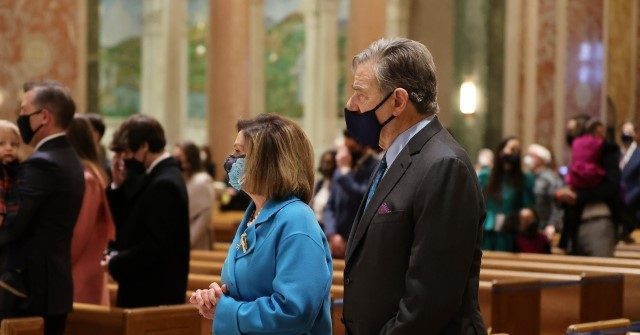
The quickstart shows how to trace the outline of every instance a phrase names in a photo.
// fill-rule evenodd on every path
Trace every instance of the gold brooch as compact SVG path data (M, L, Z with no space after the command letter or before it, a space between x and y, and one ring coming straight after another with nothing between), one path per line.
M247 236L246 232L242 234L240 238L240 242L237 246L238 250L239 249L241 248L244 253L246 253L248 249L248 245Z

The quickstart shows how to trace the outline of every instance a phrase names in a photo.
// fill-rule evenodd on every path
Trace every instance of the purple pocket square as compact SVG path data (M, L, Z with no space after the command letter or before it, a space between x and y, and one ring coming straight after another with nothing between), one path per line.
M377 214L380 215L387 214L391 212L391 210L388 204L386 203L382 203L379 208L378 207Z

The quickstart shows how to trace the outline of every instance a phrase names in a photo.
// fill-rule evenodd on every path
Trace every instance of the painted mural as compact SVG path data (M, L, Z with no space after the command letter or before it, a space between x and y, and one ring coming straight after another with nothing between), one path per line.
M303 91L304 55L305 28L301 0L265 0L265 9L266 40L265 51L266 111L295 118L302 117L303 109Z
M16 119L19 98L24 82L34 80L51 79L59 81L68 86L76 97L83 93L79 89L81 85L77 82L78 78L78 61L77 57L79 49L78 40L78 3L74 0L29 1L3 0L0 6L0 118Z
M99 108L102 114L108 117L125 117L138 112L140 107L141 57L142 9L143 2L139 1L113 0L100 0L100 35L99 42L100 46L99 75Z
M205 88L207 69L206 54L207 50L206 43L208 22L209 4L209 0L188 0L188 7L188 91L187 114L189 118L198 119L206 119L207 101Z

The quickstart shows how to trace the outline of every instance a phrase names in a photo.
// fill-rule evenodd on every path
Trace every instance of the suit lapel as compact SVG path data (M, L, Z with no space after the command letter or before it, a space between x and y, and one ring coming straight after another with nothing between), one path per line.
M637 166L640 165L640 148L637 148L632 154L624 168L622 172L625 175L629 174L631 171L635 171Z
M442 127L436 116L429 124L415 135L401 152L383 177L378 187L367 208L364 208L365 200L362 201L349 237L345 258L347 264L361 241L377 211L383 201L393 189L411 164L412 160L412 156L421 151L422 148L431 137L440 131ZM370 182L368 190L371 186Z

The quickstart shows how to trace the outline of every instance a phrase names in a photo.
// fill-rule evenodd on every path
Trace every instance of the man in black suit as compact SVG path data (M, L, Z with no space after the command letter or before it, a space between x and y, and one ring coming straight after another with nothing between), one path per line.
M177 161L164 151L166 143L163 129L155 119L144 115L134 115L125 121L118 130L114 142L123 146L121 155L114 158L112 171L113 183L107 191L108 198L116 221L116 249L104 258L103 264L118 284L117 306L126 308L152 306L184 303L188 277L190 236L189 231L188 198L185 184ZM145 173L142 180L138 178L134 186L125 182L126 173L141 170Z
M473 167L466 153L442 126L437 117L435 66L431 54L423 44L411 40L397 38L377 40L353 59L354 80L353 87L355 91L347 103L345 114L348 130L363 144L378 145L386 151L358 211L347 246L344 276L344 305L343 318L348 334L486 334L478 304L481 230L485 209L481 190Z
M12 277L3 277L4 288L16 288L19 293L25 293L27 297L18 301L10 310L5 310L2 317L23 316L42 316L45 321L45 334L63 334L67 315L72 309L73 292L71 272L70 249L72 233L80 210L84 191L84 175L80 160L65 136L65 131L72 119L75 111L75 105L67 88L58 83L46 81L26 84L18 122L23 142L35 147L35 152L21 164L18 174L18 212L7 214L4 228L0 236L0 244L7 245L8 255L6 267ZM9 301L6 289L3 293L5 303Z

